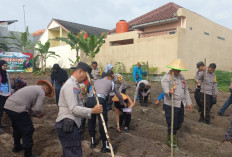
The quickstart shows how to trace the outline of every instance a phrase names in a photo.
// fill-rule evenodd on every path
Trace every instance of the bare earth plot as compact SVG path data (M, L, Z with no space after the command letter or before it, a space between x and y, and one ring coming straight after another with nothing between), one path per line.
M158 106L153 105L155 101L161 92L161 86L159 82L152 83L152 98L149 103L149 107L140 107L138 103L136 105L133 110L130 134L120 133L116 133L116 123L113 111L108 112L109 119L108 126L110 137L113 142L117 147L116 157L166 157L170 156L170 149L165 144L165 140L167 133L167 127L162 107L162 103ZM217 116L217 112L229 96L229 93L220 92L218 100L218 105L214 106L211 113L213 126L208 126L202 123L198 123L199 115L193 95L196 86L190 81L188 81L190 92L194 107L192 112L185 111L185 119L182 127L178 133L180 151L175 153L175 157L232 157L232 145L223 143L224 135L230 124L229 117L232 113L231 107L226 112L225 118ZM45 117L42 119L33 118L35 130L33 138L34 138L34 144L33 151L34 155L39 155L43 157L61 157L62 153L62 149L54 125L58 110L55 104L55 98L50 99L46 99L44 106ZM13 141L11 123L6 114L2 120L10 126L5 130L6 132L0 135L0 157L19 157L23 156L23 152L17 153L12 153ZM82 143L84 157L110 157L110 153L104 154L100 153L101 145L99 133L96 134L98 144L97 148L93 149L90 148L90 138L88 134L88 129L86 126L84 136L85 139ZM23 78L27 79L30 85L35 84L40 79L50 80L48 76L33 76L30 74L23 74ZM127 82L130 86L127 91L127 94L133 99L135 87L133 82Z

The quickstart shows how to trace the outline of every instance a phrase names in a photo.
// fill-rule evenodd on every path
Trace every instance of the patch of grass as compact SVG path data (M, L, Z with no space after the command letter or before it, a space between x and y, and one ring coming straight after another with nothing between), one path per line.
M219 89L221 91L229 92L229 88L231 80L232 74L232 72L223 71L219 70L215 71L215 72L217 79L218 90Z

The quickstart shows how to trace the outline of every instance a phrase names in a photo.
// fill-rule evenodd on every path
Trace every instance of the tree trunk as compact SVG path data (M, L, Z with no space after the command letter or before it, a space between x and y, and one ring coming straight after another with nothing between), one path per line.
M41 53L41 67L42 65L41 69L43 73L44 70L44 64L43 63L44 57Z
M44 59L44 74L46 74L46 59Z

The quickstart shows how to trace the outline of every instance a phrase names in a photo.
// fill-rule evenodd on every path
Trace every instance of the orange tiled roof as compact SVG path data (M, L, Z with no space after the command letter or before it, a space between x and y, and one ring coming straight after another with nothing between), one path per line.
M158 21L171 18L176 16L175 14L179 8L184 8L172 2L170 2L158 8L147 13L132 20L128 22L129 26L129 28L132 28L132 26L140 25L143 24ZM115 32L115 29L114 29L109 32Z
M34 35L35 37L40 35L44 33L43 32L46 30L44 29L40 30L39 30L32 33L33 37Z

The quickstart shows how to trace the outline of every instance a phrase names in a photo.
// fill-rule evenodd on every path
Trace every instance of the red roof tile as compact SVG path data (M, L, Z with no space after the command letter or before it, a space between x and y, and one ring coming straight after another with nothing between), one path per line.
M35 37L40 35L44 33L43 32L46 30L44 29L40 30L39 30L32 33L33 37L34 35Z
M179 8L184 8L172 2L170 2L158 8L147 13L132 20L128 22L129 26L130 29L133 26L148 23L156 21L158 21L171 18L176 16L175 14ZM109 32L115 32L115 29L114 29Z

